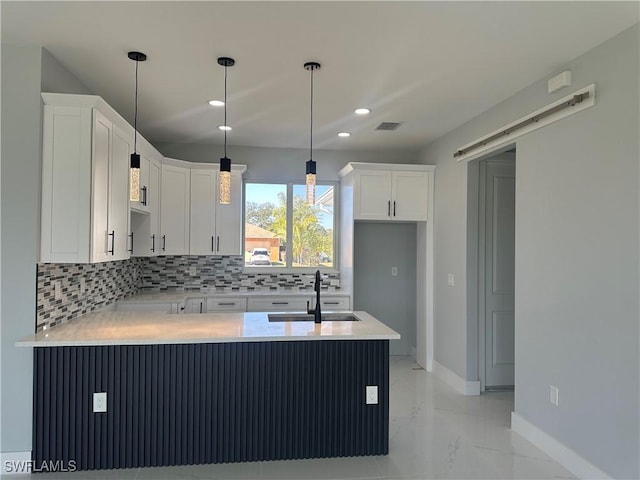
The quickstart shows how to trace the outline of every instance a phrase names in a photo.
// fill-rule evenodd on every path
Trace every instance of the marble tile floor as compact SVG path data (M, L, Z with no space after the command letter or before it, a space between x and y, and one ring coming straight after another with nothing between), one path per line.
M59 479L86 480L177 480L323 479L363 480L368 479L388 480L467 479L553 479L576 478L568 471L510 429L510 416L513 409L513 392L494 392L475 397L466 397L459 394L433 375L419 368L409 357L392 357L390 372L390 452L388 456L280 461L121 470L91 471L68 473L42 473L33 476L39 480Z

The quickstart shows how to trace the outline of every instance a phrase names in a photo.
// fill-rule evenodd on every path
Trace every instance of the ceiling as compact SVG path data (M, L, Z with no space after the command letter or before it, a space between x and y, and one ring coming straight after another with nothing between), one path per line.
M223 123L223 109L209 106L208 100L223 97L224 69L215 62L218 56L232 56L237 62L228 72L228 139L230 145L309 148L310 73L303 68L305 61L319 61L323 67L314 73L314 148L371 150L375 149L420 148L539 79L560 72L566 63L639 21L637 2L418 2L316 1L140 2L1 1L2 42L43 46L94 93L101 96L133 124L135 63L127 58L127 51L138 50L148 54L148 61L139 65L139 131L152 142L222 143L223 133L216 128ZM374 131L380 122L405 122L397 131ZM356 107L372 108L369 116L356 116L353 112ZM352 132L351 138L337 138L339 131Z

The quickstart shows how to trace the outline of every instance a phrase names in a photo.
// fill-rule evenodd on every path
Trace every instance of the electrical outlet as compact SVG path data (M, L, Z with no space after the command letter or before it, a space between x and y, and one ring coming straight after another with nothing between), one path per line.
M366 386L366 404L378 404L378 386Z
M84 277L80 278L80 294L81 296L85 294L86 290L86 281Z
M59 281L55 281L54 284L54 300L62 300L62 291L61 282Z
M550 389L550 396L549 398L551 403L556 406L559 406L559 389L551 384Z
M448 275L448 281L447 279L448 286L452 286L452 288L455 284L455 279L454 274L450 273Z
M196 267L195 265L191 265L189 271L190 276L196 276Z
M391 275L393 276L397 276L398 274L398 268L395 266L394 265L391 269Z
M107 412L107 392L97 392L93 394L93 413L100 413Z

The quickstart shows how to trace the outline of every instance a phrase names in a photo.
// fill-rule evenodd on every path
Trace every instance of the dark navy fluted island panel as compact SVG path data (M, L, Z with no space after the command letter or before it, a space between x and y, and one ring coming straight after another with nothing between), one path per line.
M35 347L33 460L38 464L44 461L73 461L83 470L368 455L388 454L389 340L318 340L221 343ZM93 413L93 392L107 392L107 413ZM379 404L365 404L366 385L377 385Z

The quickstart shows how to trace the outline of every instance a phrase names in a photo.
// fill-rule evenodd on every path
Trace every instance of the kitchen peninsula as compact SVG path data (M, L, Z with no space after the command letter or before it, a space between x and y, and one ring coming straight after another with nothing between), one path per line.
M17 346L34 347L34 419L33 460L39 463L50 460L75 461L80 470L366 455L388 454L389 341L400 336L366 312L353 312L355 321L322 321L273 322L265 312L235 312L173 315L154 312L101 311L93 313L21 340ZM93 395L97 392L107 392L106 412L94 412ZM377 399L367 395L367 387L377 387Z

